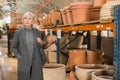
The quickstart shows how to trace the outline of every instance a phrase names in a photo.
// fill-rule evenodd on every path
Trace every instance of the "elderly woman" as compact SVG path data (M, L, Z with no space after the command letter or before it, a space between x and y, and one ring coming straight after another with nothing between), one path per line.
M23 17L23 22L24 26L19 30L16 31L14 35L14 38L12 47L13 51L15 54L18 60L18 80L43 80L43 72L42 67L44 64L46 59L45 56L43 49L43 42L42 37L40 31L34 28L33 27L34 14L30 12L26 12Z

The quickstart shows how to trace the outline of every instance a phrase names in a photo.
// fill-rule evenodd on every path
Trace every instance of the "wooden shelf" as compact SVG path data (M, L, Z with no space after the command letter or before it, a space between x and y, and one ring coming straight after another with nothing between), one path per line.
M46 29L48 30L52 29L53 31L57 31L59 29L64 32L73 31L97 31L108 30L112 30L112 31L116 28L113 26L115 26L114 22L108 23L101 23L97 22L99 21L95 22L91 21L93 22L87 22L78 24L70 25L62 25L56 26L53 28ZM9 29L8 32L15 32L16 29ZM45 31L45 29L41 29L41 31Z
M69 31L90 31L97 30L95 31L108 30L114 30L114 22L108 23L102 23L96 22L92 23L94 22L90 23L91 22L88 23L84 23L72 25L60 25L53 28L50 28L54 30L52 31L57 31L59 29L64 32ZM45 31L45 29L41 29L41 31ZM50 30L50 29L46 29L49 30Z

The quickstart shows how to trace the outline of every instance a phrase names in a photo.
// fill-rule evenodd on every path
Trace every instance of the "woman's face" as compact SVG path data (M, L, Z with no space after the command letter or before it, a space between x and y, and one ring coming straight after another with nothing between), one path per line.
M25 16L23 20L24 25L27 27L31 27L31 26L33 23L33 18L32 17L28 15L29 16Z

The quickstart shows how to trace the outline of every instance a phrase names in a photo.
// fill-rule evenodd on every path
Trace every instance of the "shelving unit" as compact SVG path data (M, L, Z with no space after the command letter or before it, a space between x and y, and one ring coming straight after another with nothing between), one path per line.
M88 31L86 32L94 31L98 31L97 40L98 46L97 44L97 49L101 49L101 43L100 38L101 40L101 36L100 32L104 30L105 31L113 31L113 33L115 29L114 25L115 26L114 22L106 23L101 23L98 21L93 21L89 22L85 22L77 24L71 25L60 25L54 27L54 28L50 28L48 29L47 27L48 32L49 31L52 29L52 31L58 32L56 31L61 30L61 33L64 32L81 31ZM60 39L58 37L57 40L57 62L60 63L60 57L59 59L60 53L60 45L59 47L60 43ZM88 50L90 47L90 42L86 43L88 44ZM45 29L41 29L41 31L45 31ZM89 32L89 35L87 36L90 36L90 34ZM89 38L88 41L90 40L90 37Z

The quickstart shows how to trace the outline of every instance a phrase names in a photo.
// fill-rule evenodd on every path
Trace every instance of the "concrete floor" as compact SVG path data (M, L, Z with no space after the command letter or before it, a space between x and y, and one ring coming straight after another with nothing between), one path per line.
M4 78L5 76L5 80L17 80L17 59L15 58L6 57L4 61L6 63L3 65L7 65L8 66L8 70L6 74L5 72ZM2 54L7 55L7 37L5 34L2 38L1 40L0 38L0 47L2 51ZM65 80L69 80L68 77L69 77L69 73L68 75L67 73L66 78Z

